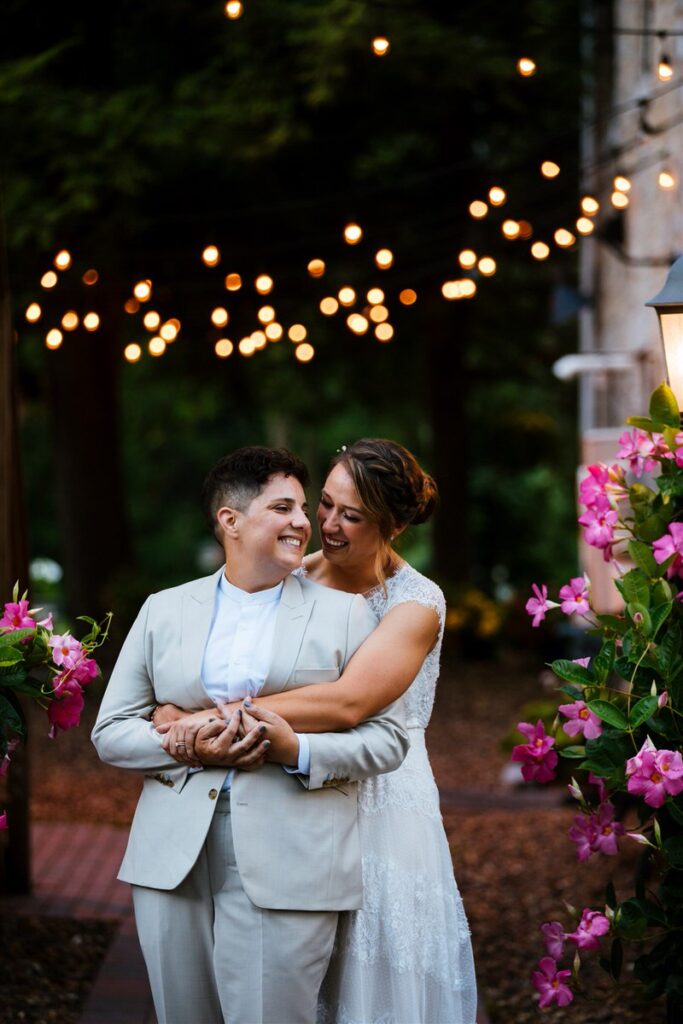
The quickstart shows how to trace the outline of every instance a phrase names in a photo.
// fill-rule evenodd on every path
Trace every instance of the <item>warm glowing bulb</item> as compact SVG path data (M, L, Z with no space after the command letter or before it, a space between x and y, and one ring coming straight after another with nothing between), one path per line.
M240 289L242 284L241 276L236 273L229 273L225 279L225 286L227 290L236 291Z
M629 178L623 175L619 174L614 177L614 189L620 192L628 192L631 187L631 182Z
M495 273L497 268L496 261L490 257L483 257L478 262L478 268L481 274L485 276L491 276Z
M494 186L489 191L489 200L493 206L498 206L503 205L506 201L506 192L500 186Z
M333 297L324 297L319 304L320 312L327 316L331 316L335 314L339 307L338 301Z
M267 294L273 289L274 283L272 278L266 274L262 274L257 277L255 283L256 291L261 294Z
M389 40L383 36L377 36L372 41L372 49L376 56L384 56L389 52L390 46Z
M27 307L25 314L26 320L31 323L35 323L40 319L42 312L40 305L34 302Z
M62 332L55 328L53 328L47 333L45 341L46 346L50 349L57 349L62 344L63 338Z
M129 298L124 305L124 311L130 315L137 313L140 307L139 302L134 298Z
M88 269L83 275L82 279L83 283L87 286L91 286L97 283L99 279L99 273L94 269Z
M267 325L265 329L265 334L269 341L274 342L280 341L284 332L282 325L276 322L272 322Z
M537 69L536 63L530 57L520 57L517 62L517 69L520 75L524 77L530 77L534 75Z
M202 259L206 266L212 267L216 266L220 262L221 256L219 249L214 245L210 245L205 247L202 253Z
M549 246L545 242L537 241L532 244L531 249L532 256L539 261L544 260L549 256L550 250Z
M326 267L325 262L320 259L312 259L307 266L308 273L314 278L318 278L324 275Z
M216 307L211 314L211 320L215 327L223 327L229 322L229 315L227 310L223 307Z
M462 269L471 269L476 264L477 258L476 253L470 249L464 249L459 253L458 260Z
M215 353L220 358L226 358L230 356L234 350L234 346L231 340L226 338L220 338L215 345Z
M263 324L267 324L274 321L276 314L275 309L269 305L265 305L258 310L257 315L258 320Z
M152 293L151 281L147 279L137 282L133 289L133 293L136 299L140 302L148 301Z
M238 349L241 355L248 357L253 356L255 349L251 337L243 337L238 344Z
M343 234L345 242L350 245L356 245L362 238L363 233L361 227L355 223L350 223L345 226Z
M375 323L379 323L388 320L389 312L385 305L375 305L370 309L369 313L370 319Z
M305 343L297 346L295 350L295 355L298 361L305 363L309 362L313 359L315 352L314 348L310 343Z
M614 191L611 196L611 201L614 206L619 209L625 209L629 204L629 198L623 191Z
M412 289L408 288L403 290L399 294L399 301L404 305L410 305L414 304L417 300L417 293Z
M576 222L576 227L578 232L583 235L587 235L592 233L595 227L594 223L590 218L584 217L579 217Z
M72 263L72 258L70 253L66 250L60 250L54 258L54 264L56 268L62 271L68 269Z
M346 286L341 288L338 294L338 298L341 305L346 306L352 306L356 300L356 294L353 288Z
M661 54L658 65L658 76L661 81L669 81L673 76L673 68L667 55Z
M358 335L366 333L369 327L369 323L366 317L357 313L352 313L347 319L347 325L352 332ZM378 307L373 307L374 309Z
M382 303L385 297L385 292L381 289L376 287L370 289L367 293L367 301L372 305L376 305Z
M179 332L179 327L172 321L168 321L162 325L159 331L160 336L168 343L174 342Z
M600 205L597 199L589 195L587 195L581 198L581 211L588 216L594 216L599 211Z
M61 323L64 330L69 331L69 332L75 330L79 324L79 318L76 312L72 310L70 310L63 315Z
M676 184L675 178L671 172L667 170L662 170L658 176L658 182L660 187L664 190L670 190L674 188Z
M47 271L42 277L40 283L42 287L46 289L50 289L54 287L57 283L58 278L54 271Z
M488 214L488 207L486 203L480 200L473 200L469 206L469 214L475 219L482 219Z
M297 343L304 341L307 335L307 331L304 325L300 324L293 324L288 331L288 336L292 342Z
M148 342L148 350L150 354L155 357L163 355L166 349L166 343L160 336L155 336Z
M139 361L142 355L142 349L140 345L136 343L129 343L124 350L124 356L127 361L133 363Z
M267 346L267 338L265 334L262 330L255 330L251 335L251 339L255 350L261 350Z
M100 318L98 314L94 312L88 312L83 319L83 325L86 331L93 332L99 328L100 324Z
M392 266L394 257L392 251L385 248L376 252L375 257L376 266L381 269L386 269Z
M527 239L531 237L533 233L533 228L530 222L523 220L518 221L519 229L519 237L523 239Z
M453 300L473 297L476 292L476 283L470 279L462 279L445 282L442 286L442 293L444 297L449 300Z
M143 316L143 323L146 329L150 331L155 331L158 327L161 321L159 313L155 311L150 310Z
M392 325L387 322L380 324L376 327L374 333L379 342L386 343L390 341L394 334L394 329Z
M229 0L225 5L225 15L231 20L235 20L241 17L244 9L241 0Z
M470 279L465 279L460 282L460 296L463 298L469 298L475 295L477 288L476 283Z
M571 246L575 243L576 239L575 237L571 232L564 228L559 228L554 233L554 239L557 245L562 248L567 248Z
M541 165L541 172L543 176L549 179L557 177L560 173L560 168L558 164L553 161L546 160Z
M518 222L511 219L507 219L502 223L501 229L504 236L508 239L512 240L518 238L520 234L520 226Z

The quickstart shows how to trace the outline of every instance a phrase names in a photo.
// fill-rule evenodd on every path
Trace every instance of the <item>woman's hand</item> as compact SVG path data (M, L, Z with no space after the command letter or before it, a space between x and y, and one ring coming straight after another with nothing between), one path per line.
M200 765L195 748L196 737L200 729L208 723L221 718L215 707L192 714L183 712L182 716L169 721L157 728L157 732L163 736L162 746L178 763L186 763L196 767Z
M266 760L278 763L291 767L297 767L299 756L299 741L296 734L287 721L272 711L253 703L248 699L243 702L242 723L243 730L252 730L259 726L263 731L264 738L269 741L269 747L266 754Z
M203 765L237 768L250 771L259 768L264 762L270 743L265 734L265 726L257 722L241 739L238 734L242 726L243 713L238 708L229 722L219 717L201 727L194 747Z
M166 703L155 706L151 716L152 723L158 731L160 726L170 724L185 716L187 712L181 708L172 703Z

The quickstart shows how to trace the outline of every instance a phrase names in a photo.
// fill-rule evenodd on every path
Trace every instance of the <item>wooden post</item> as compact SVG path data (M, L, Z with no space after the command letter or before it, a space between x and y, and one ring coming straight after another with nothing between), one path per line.
M10 597L13 584L18 578L21 588L28 587L28 562L20 468L17 414L16 380L10 294L7 267L4 222L0 209L0 605ZM0 887L5 893L26 894L30 888L29 807L28 750L23 741L12 757L11 767L6 781L7 793L5 808L8 814L9 831L5 833L0 858Z

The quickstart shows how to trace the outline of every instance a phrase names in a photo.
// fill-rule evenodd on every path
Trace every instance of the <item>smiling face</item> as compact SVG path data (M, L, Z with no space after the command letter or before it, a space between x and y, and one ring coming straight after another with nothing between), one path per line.
M366 570L372 568L381 542L379 527L363 509L351 476L342 463L338 463L329 473L323 488L317 514L324 557L333 564L349 569Z
M224 532L228 579L235 585L251 592L274 586L293 570L299 567L311 534L311 527L307 514L307 506L303 487L295 477L275 473L244 511L224 507L218 510L216 517Z

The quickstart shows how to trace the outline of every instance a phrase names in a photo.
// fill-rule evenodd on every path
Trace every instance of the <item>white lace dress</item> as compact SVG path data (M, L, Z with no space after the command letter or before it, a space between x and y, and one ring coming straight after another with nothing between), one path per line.
M425 734L434 703L445 614L444 595L434 583L404 563L387 582L387 593L380 586L367 595L368 602L379 619L400 602L416 602L437 611L441 625L439 639L404 696L411 747L399 770L360 783L359 820L362 849L364 900L362 910L342 914L333 957L320 995L318 1024L476 1024L476 985L469 927L454 877L451 858L440 811L438 792L426 751Z

